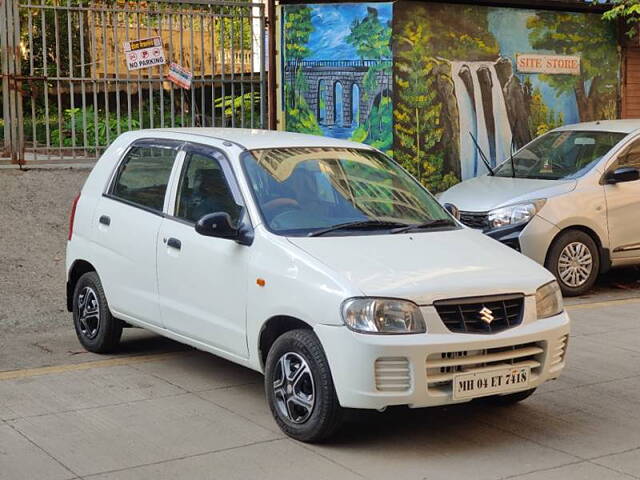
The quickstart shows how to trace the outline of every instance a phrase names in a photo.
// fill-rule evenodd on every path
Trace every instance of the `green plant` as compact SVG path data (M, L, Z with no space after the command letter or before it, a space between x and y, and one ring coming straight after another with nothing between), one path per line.
M627 26L626 35L631 38L635 36L638 32L637 24L640 22L640 0L611 0L612 7L608 11L604 13L602 18L606 20L613 21L623 20ZM593 0L594 3L598 3L597 0Z

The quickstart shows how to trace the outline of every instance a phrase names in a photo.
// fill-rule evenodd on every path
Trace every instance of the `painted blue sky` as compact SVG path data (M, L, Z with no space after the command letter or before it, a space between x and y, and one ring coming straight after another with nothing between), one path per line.
M355 3L353 4L331 4L309 5L312 10L312 23L315 29L311 36L308 45L312 51L311 55L306 59L313 60L346 60L359 58L354 48L345 41L350 32L350 26L354 19L360 19L365 17L369 6L377 9L380 20L383 24L389 22L392 16L392 3Z

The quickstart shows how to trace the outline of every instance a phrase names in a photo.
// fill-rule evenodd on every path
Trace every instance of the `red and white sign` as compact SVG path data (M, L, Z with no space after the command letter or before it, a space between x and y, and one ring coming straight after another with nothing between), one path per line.
M124 51L128 69L129 71L161 65L166 63L161 37L157 36L148 38L124 42Z
M182 67L178 64L172 61L169 66L169 72L167 76L168 80L185 89L190 89L192 81L193 75L190 71Z
M517 54L516 58L517 72L522 73L562 74L571 75L580 75L581 69L581 56L575 56L544 55L538 54Z

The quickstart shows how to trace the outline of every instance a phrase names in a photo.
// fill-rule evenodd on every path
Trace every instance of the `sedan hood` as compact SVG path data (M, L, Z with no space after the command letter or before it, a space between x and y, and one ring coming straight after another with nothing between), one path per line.
M572 191L576 185L576 180L547 180L499 177L486 175L467 180L450 188L438 198L441 203L452 203L462 211L485 212L499 207L530 200L553 197Z
M512 293L534 294L537 288L553 279L550 273L531 260L476 231L465 228L449 231L437 231L409 234L303 238L290 236L289 241L329 267L361 291L363 295L402 298L409 299L420 305L430 305L436 300L465 297Z

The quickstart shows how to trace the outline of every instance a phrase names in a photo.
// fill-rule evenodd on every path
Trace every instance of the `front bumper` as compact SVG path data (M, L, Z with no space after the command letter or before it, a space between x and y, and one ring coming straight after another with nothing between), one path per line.
M341 406L349 408L380 409L395 405L407 405L412 408L461 403L469 400L455 401L452 396L452 373L471 372L526 362L531 368L531 380L526 389L536 387L548 380L558 377L565 365L565 356L569 330L569 318L566 312L550 318L527 323L494 335L440 333L399 336L357 334L342 326L319 325L314 328L323 346L331 368L334 383Z
M485 234L518 251L542 265L545 263L547 252L553 240L560 231L558 227L544 219L537 214L528 223L523 225L510 226L484 231Z

